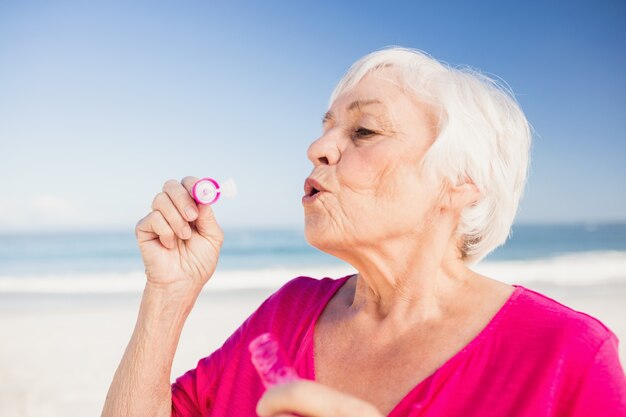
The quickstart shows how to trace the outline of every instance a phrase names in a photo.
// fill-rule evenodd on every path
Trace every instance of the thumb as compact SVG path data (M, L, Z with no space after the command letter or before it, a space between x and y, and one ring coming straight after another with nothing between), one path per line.
M207 237L211 237L215 238L221 234L221 229L218 224L214 215L211 205L207 204L198 204L198 216L195 221L196 229L202 236Z
M221 235L221 229L218 224L213 211L211 205L207 204L201 204L196 202L196 207L198 211L198 216L194 222L197 230L199 234L205 237L210 237L215 238ZM188 176L182 179L181 183L186 189L193 197L193 187L199 180L197 177Z

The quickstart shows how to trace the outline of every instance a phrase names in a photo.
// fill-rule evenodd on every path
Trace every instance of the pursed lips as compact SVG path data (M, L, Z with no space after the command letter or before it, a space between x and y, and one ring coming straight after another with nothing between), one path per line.
M307 178L304 185L304 196L312 196L320 192L322 192L327 191L323 185L322 185L316 180L312 178Z
M312 178L307 178L304 185L304 194L302 198L302 204L306 205L311 204L318 200L319 197L325 192L327 192L326 188L322 185L316 180Z

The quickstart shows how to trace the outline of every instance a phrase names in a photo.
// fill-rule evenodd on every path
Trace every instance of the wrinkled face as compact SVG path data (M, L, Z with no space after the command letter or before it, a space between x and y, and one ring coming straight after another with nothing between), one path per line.
M310 145L307 155L314 167L310 177L316 180L325 191L303 200L305 219L305 235L310 244L328 253L336 254L364 246L376 246L388 239L408 235L425 226L437 200L437 190L421 181L419 173L422 159L436 137L436 119L431 113L432 107L419 102L413 95L403 92L393 69L371 71L352 89L337 97L324 118L322 135Z

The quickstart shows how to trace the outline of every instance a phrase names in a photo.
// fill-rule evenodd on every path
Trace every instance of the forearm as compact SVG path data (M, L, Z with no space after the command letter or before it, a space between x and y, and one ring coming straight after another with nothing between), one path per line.
M102 417L116 417L171 416L171 393L170 376L173 359L184 323L195 301L195 297L175 295L170 291L153 287L148 284L144 290L138 317L133 334L112 381L102 413Z

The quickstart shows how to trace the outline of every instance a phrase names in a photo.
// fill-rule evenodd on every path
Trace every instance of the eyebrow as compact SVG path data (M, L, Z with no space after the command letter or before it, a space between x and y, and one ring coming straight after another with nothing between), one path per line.
M374 104L384 104L380 100L376 99L370 99L368 100L356 100L351 103L348 107L348 111L351 112L357 109L361 111L363 107ZM322 119L322 124L326 123L329 120L335 119L333 113L328 110L324 115Z

